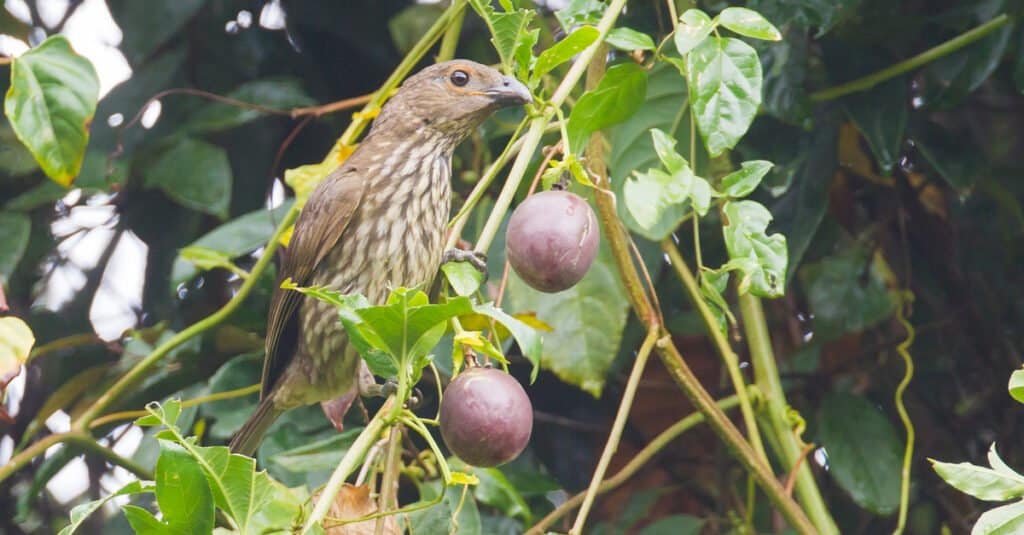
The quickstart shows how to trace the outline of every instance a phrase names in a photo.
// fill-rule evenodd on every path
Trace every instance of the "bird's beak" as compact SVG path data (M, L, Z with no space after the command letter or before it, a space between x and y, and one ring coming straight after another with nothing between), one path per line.
M503 76L501 85L489 89L483 92L495 102L503 106L509 106L525 104L534 102L528 88L522 83L516 79L508 76Z

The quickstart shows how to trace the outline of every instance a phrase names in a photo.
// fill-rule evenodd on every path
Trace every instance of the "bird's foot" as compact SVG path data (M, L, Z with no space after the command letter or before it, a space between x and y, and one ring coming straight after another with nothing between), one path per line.
M363 397L378 397L385 398L397 392L398 388L397 381L390 379L381 384L374 382L371 384L360 384L359 387L360 395Z
M486 262L487 259L486 254L470 250L456 248L447 250L442 257L442 264L450 262L464 262L468 263L481 273L486 281L488 274Z
M422 393L418 388L414 387L412 390L411 394L405 404L407 409L414 410L418 408L423 402L423 397Z

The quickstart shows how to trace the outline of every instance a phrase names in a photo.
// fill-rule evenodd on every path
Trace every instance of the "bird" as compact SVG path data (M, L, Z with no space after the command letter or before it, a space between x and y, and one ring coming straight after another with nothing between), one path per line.
M320 286L346 294L361 293L371 304L383 304L391 288L428 286L440 268L451 201L451 160L454 149L498 109L532 103L531 91L521 82L486 65L462 58L430 65L408 78L382 107L359 147L311 192L297 220L278 275L279 282L288 279L300 286ZM269 305L259 405L229 443L230 451L252 456L271 424L286 410L333 399L355 390L362 360L349 340L333 305L277 286Z

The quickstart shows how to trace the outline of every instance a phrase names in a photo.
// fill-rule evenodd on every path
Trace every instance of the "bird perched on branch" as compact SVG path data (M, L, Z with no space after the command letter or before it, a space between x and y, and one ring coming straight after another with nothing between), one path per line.
M279 274L280 279L291 278L298 286L324 286L343 293L361 293L372 303L383 303L390 287L427 285L439 270L450 204L451 158L454 148L498 108L531 102L529 90L520 82L489 67L464 59L435 64L410 77L382 108L371 129L356 151L313 190L298 219ZM338 397L354 389L361 359L348 339L334 306L279 287L272 297L268 317L261 399L255 412L231 441L231 451L252 455L273 421L285 410Z

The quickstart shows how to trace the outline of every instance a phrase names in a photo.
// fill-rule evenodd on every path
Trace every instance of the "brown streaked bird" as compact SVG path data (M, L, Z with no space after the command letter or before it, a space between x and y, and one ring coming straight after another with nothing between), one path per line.
M391 287L424 287L433 279L441 264L450 200L451 159L454 148L498 108L531 102L529 90L518 81L484 65L466 60L454 60L427 67L407 80L381 110L368 134L355 152L313 190L299 217L278 278L290 277L299 286L324 286L343 293L361 292L371 303L383 303ZM268 318L260 405L230 443L231 451L252 455L272 421L287 409L329 400L350 392L356 385L361 359L350 344L333 306L278 287L272 297Z

